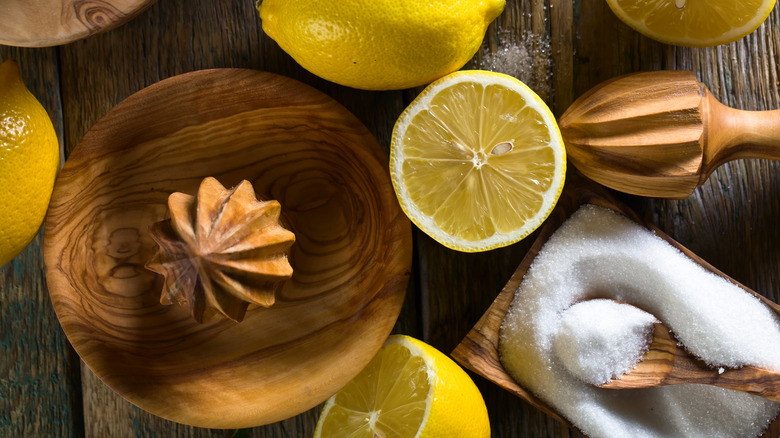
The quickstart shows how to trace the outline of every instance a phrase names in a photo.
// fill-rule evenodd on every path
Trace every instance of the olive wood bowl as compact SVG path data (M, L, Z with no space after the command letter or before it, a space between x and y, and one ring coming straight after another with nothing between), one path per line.
M722 277L756 297L780 315L780 306L763 296L738 283L715 268L651 224L647 223L626 206L616 199L602 186L596 184L575 172L569 175L563 192L555 208L541 229L538 237L518 267L492 304L463 340L456 347L450 355L461 365L515 395L568 427L573 427L569 421L546 403L524 388L518 385L503 367L499 359L498 348L500 327L513 299L515 292L521 283L525 274L544 244L563 222L584 204L592 204L611 209L646 227L703 267ZM771 423L761 438L776 438L780 433L780 415Z
M139 407L166 419L199 427L238 428L257 426L288 418L318 405L352 379L378 351L396 322L406 293L411 263L411 225L397 203L388 173L388 158L370 132L352 114L328 96L300 82L269 73L236 69L218 69L183 74L149 86L121 102L91 128L70 156L57 180L45 226L44 253L46 275L53 306L67 337L88 367L114 391ZM202 179L212 175L228 188L245 179L251 182L259 198L280 201L283 221L297 237L289 256L295 273L279 289L272 307L250 306L242 323L216 317L198 325L184 306L161 306L162 276L143 268L156 249L148 231L149 224L165 219L169 193L195 193Z
M154 0L2 0L2 20L0 20L0 44L13 46L36 47L45 47L65 44L118 27L136 16L153 4Z

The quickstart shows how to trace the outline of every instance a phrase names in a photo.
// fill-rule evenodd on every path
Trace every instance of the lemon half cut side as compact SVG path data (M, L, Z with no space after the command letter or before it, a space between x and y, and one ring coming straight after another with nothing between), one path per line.
M508 75L485 71L459 71L432 83L409 105L396 122L392 136L390 155L391 179L402 209L418 228L448 248L466 252L484 251L509 245L522 239L539 227L553 209L562 190L566 171L566 156L563 141L553 114L542 100L522 82Z
M480 392L467 373L451 359L433 347L419 340L403 335L393 335L360 374L324 404L313 438L377 438L425 438L457 436L461 438L490 438L490 428L487 410Z
M775 5L775 0L607 0L608 5L623 22L648 37L664 43L683 46L706 47L729 43L744 37L759 27L766 19Z

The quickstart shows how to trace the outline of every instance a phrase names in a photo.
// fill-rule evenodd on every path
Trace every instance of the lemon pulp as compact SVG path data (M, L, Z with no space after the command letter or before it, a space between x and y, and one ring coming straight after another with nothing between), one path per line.
M487 438L491 435L486 407L479 391L466 373L448 357L429 345L408 336L392 335L379 352L357 377L326 402L316 428L315 438L330 437L373 438L378 437L397 438L449 436L457 430L459 437Z
M466 71L452 74L432 84L404 111L395 126L391 148L391 176L402 208L417 226L445 246L462 251L479 251L507 245L520 240L539 226L553 208L562 188L565 175L565 153L562 140L553 115L539 97L518 80L502 74L478 71Z
M641 33L649 37L665 43L687 46L702 47L718 45L734 41L752 32L766 19L774 6L775 0L636 0L606 0L609 6L621 20Z

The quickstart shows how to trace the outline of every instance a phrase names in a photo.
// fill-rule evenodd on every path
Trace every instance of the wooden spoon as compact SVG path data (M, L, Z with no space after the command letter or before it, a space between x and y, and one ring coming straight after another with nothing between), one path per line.
M647 353L631 372L600 386L609 389L633 389L678 384L691 383L712 385L758 395L771 400L780 402L780 373L750 366L746 366L736 369L720 369L712 368L702 361L691 356L678 342L669 328L662 323L655 323L653 336Z
M733 109L721 104L689 71L658 71L624 75L598 85L577 99L560 118L559 124L570 160L583 174L597 182L619 191L648 197L686 198L720 165L734 159L747 158L780 159L780 110L752 112Z

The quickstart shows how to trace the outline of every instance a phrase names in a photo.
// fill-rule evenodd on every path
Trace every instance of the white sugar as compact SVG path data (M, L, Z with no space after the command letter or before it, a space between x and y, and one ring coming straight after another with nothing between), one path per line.
M704 269L648 230L609 210L585 205L560 227L538 254L517 291L501 329L499 347L502 364L517 382L550 405L589 437L756 437L780 412L780 404L755 396L705 385L678 385L638 390L606 390L589 385L570 371L578 368L573 357L565 356L555 344L577 336L565 325L566 314L579 302L596 298L607 298L627 303L642 309L666 324L689 350L715 367L729 368L750 365L780 371L780 318L756 298L722 278ZM616 371L614 365L606 365L600 370L579 366L586 376Z
M595 299L581 302L573 305L562 313L559 330L554 334L552 343L555 356L570 373L587 383L601 385L630 372L648 350L656 320L652 315L633 306L605 299Z
M506 32L500 32L497 38L495 50L491 50L487 43L481 47L475 60L474 68L503 73L514 77L522 81L542 97L550 95L551 73L552 62L549 37L544 37L532 32L525 32L517 35Z

